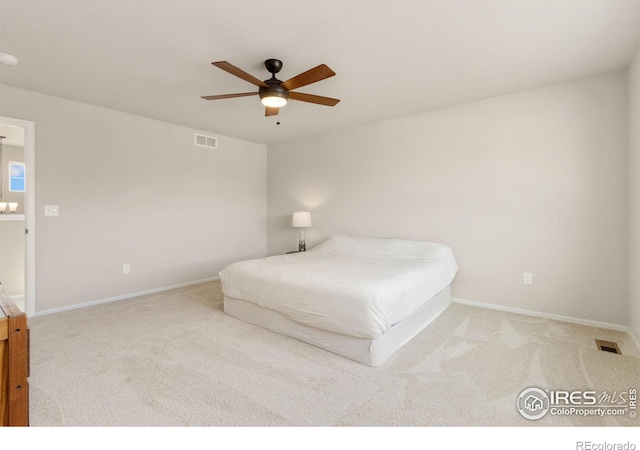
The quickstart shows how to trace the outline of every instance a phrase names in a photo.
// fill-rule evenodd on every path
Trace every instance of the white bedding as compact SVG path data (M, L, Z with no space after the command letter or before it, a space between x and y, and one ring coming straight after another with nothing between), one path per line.
M280 313L293 320L311 327L363 338L376 338L384 334L395 324L401 321L449 285L457 272L458 266L450 247L436 243L395 239L377 239L357 238L337 235L332 237L308 252L276 256L239 262L228 266L219 273L225 296L243 300Z

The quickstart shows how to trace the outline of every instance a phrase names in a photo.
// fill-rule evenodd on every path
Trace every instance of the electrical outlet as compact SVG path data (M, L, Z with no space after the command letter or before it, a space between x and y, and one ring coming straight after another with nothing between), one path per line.
M528 273L526 272L524 273L523 282L525 284L532 284L532 273Z
M123 274L126 274L130 273L130 264L123 264Z

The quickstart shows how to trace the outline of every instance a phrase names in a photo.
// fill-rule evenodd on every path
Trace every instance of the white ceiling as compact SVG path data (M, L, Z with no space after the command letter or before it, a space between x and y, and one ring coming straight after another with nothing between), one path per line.
M262 143L274 143L327 132L626 67L640 39L640 0L187 0L0 0L0 51L20 57L19 67L0 65L0 83L162 120L202 130ZM268 58L282 59L284 66L278 78L284 80L324 62L338 75L296 91L339 98L341 102L333 108L291 100L278 117L267 118L257 96L205 102L199 96L253 91L256 87L211 65L212 61L226 60L261 79L270 78L262 62Z

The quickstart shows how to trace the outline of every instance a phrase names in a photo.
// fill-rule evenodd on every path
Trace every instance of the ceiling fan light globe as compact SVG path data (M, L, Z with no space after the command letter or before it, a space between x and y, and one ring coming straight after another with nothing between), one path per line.
M261 98L261 100L262 104L267 107L278 108L286 105L287 101L287 99L283 97L277 96L269 96Z

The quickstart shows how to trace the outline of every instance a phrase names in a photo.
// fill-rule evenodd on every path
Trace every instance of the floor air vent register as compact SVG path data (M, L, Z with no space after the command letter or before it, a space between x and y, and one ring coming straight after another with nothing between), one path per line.
M621 352L619 348L617 343L613 342L600 340L596 339L595 341L597 346L599 350L611 353L617 354L621 354Z

